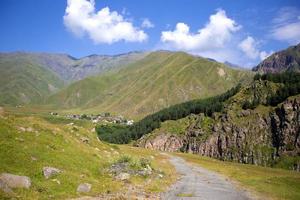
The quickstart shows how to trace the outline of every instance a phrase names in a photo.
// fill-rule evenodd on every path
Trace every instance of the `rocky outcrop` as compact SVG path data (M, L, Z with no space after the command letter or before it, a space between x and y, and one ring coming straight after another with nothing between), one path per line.
M170 134L159 134L155 136L147 136L148 139L143 140L140 145L148 148L166 151L176 151L180 150L184 152L192 153L217 158L223 160L267 166L274 166L283 156L291 156L296 157L300 155L300 96L286 100L275 108L269 108L250 110L234 110L234 104L223 113L216 113L209 119L211 123L204 126L202 122L204 118L209 118L202 115L198 115L198 120L188 126L184 135L179 136ZM300 170L300 161L296 161L288 168L296 170Z
M274 150L272 146L272 140L269 133L270 129L269 128L270 120L263 116L258 115L254 116L254 120L250 122L241 124L232 122L232 120L225 114L220 117L222 122L218 122L212 126L212 131L208 138L203 141L197 142L198 137L189 136L186 141L188 148L184 151L200 154L200 155L218 158L222 160L230 160L239 162L243 163L247 163L263 165L269 165L271 161L274 154ZM191 126L190 129L194 129Z
M172 134L167 134L161 133L163 134L158 134L154 136L148 137L148 135L146 135L139 140L139 142L138 146L145 147L143 148L158 150L170 152L174 152L180 150L180 149L183 145L183 141L182 137Z
M294 99L285 101L280 107L276 108L274 112L271 115L271 129L273 146L276 148L276 154L279 155L286 154L295 155L300 155L300 136L299 138L300 132L300 98L296 98Z
M300 132L300 97L291 100L287 100L273 111L265 115L254 111L247 111L252 113L251 114L243 113L243 115L237 115L232 117L238 117L232 120L227 113L220 116L212 127L212 131L209 137L204 141L197 142L197 137L189 134L186 141L186 152L191 152L206 156L218 158L224 160L230 160L245 163L249 163L258 165L271 166L283 155L287 154L293 156L300 155L300 140L299 136ZM299 169L300 163L296 163L295 169ZM197 128L189 127L189 129L196 130L201 128Z
M300 44L296 45L298 46L293 46L288 48L288 49L275 53L267 58L254 68L253 67L253 71L257 71L263 73L278 73L286 71L289 71L300 72L300 59L299 55L300 51Z

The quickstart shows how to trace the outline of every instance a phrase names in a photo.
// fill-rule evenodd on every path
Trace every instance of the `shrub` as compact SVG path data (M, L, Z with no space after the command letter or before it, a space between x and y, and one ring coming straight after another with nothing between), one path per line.
M123 155L117 159L115 163L129 163L133 161L131 160L133 160L131 156L127 155Z

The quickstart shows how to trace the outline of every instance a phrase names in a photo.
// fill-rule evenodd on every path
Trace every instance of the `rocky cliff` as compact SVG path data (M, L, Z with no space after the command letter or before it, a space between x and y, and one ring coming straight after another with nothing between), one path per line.
M300 72L300 44L297 44L299 45L289 47L288 49L274 53L263 61L257 66L253 68L253 71L257 71L263 73L277 73L281 72L288 71Z
M254 94L258 96L263 102L267 95L267 91L272 92L272 86L265 82L256 82L244 90L228 102L224 112L220 113L214 113L212 117L208 117L203 115L192 115L188 117L189 124L186 127L184 134L175 134L157 131L155 134L145 136L139 140L139 146L166 151L182 151L217 158L223 160L267 166L284 165L283 167L300 171L300 161L299 157L300 153L300 96L291 97L276 107L269 107L261 105L252 110L249 109L245 110L241 109L241 104L244 100L253 98ZM262 91L264 87L266 92ZM255 92L251 94L251 90Z

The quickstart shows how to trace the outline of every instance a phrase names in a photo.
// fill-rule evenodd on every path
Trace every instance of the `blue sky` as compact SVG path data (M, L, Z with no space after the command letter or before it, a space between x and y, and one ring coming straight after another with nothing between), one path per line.
M136 0L112 0L108 1L100 0L91 1L87 0L0 0L0 24L1 28L0 51L4 52L17 51L46 52L67 53L76 57L81 57L93 54L116 54L138 50L148 50L165 49L177 51L184 51L201 56L213 58L222 62L227 61L248 67L253 66L273 52L300 43L300 0L256 0L250 1L226 0L222 1L212 0L146 0L142 1Z

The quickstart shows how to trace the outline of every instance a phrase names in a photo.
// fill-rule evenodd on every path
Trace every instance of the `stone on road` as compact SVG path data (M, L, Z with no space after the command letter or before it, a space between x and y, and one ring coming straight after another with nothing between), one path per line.
M190 165L186 161L181 158L172 156L170 159L171 162L175 167L178 173L183 176L166 192L162 194L161 199L166 200L196 199L199 200L242 200L251 199L248 193L235 187L232 183L220 175L216 173L203 168Z

